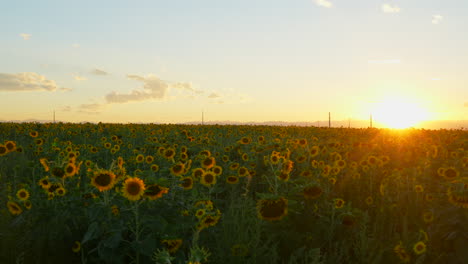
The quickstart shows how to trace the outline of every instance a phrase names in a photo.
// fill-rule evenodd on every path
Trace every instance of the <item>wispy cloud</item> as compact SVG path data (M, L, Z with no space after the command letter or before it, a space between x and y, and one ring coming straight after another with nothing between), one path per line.
M76 81L83 81L87 80L87 78L82 76L76 75L73 76Z
M63 106L59 108L58 111L65 112L69 112L73 109L72 108L71 106Z
M80 44L75 43L71 45L73 46L71 47L75 48L79 48L80 46Z
M123 94L113 91L105 96L105 98L107 103L122 103L144 101L154 99L164 99L169 91L170 85L169 83L158 78L154 75L150 74L145 77L136 75L127 75L127 79L135 80L143 83L142 89L135 89L130 92L131 93Z
M99 113L106 108L106 105L104 104L95 103L91 103L89 104L82 104L78 106L78 112L92 114L97 114Z
M438 24L443 20L443 16L439 15L433 15L432 22L432 24Z
M218 94L213 92L213 94L212 92L209 96L208 94L208 98L213 99L222 97Z
M9 92L18 91L56 91L59 87L54 80L48 80L46 77L33 72L23 72L25 73L10 74L4 73L0 73L0 91L11 91ZM61 89L68 89L66 88L59 88Z
M398 6L394 5L393 6L389 4L382 4L381 9L384 13L399 13L401 9Z
M316 0L314 1L316 5L328 8L331 8L333 5L330 1L326 0Z
M91 74L103 76L106 75L110 74L109 73L103 70L99 69L95 68L97 69L93 69L91 72Z
M368 60L368 64L399 64L401 63L400 59L380 59L376 60Z
M18 35L20 36L25 40L29 40L32 35L30 34L25 33L22 33Z

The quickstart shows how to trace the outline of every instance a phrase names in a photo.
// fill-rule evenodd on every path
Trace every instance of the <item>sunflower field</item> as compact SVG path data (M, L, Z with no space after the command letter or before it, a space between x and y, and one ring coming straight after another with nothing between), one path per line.
M468 132L464 130L406 130L260 126L198 125L27 123L0 123L0 263L269 263L468 263Z

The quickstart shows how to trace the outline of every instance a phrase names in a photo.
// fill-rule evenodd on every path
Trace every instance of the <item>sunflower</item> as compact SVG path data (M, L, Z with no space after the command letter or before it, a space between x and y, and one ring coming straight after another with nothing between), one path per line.
M179 185L182 187L186 190L189 190L193 188L193 179L190 177L185 177L181 179L182 183Z
M173 159L176 153L174 149L170 148L168 148L164 150L164 155L163 153L164 158L168 159L169 160Z
M311 186L310 186L303 189L303 195L305 199L310 200L319 198L322 195L323 191L319 186L315 185Z
M74 176L77 172L78 170L77 166L73 163L68 163L65 167L64 169L65 177L70 177Z
M201 156L210 157L211 156L211 152L208 150L204 150L200 152L199 155Z
M433 221L434 220L434 216L432 212L431 211L427 211L423 213L423 220L425 223L429 223Z
M173 165L170 169L171 174L175 176L181 176L184 172L185 167L184 163L179 162L179 163Z
M153 163L154 159L154 157L150 155L148 155L147 157L146 155L145 161L148 165L149 164Z
M334 165L340 169L342 169L346 167L346 161L341 159L336 161L335 161Z
M123 190L123 194L128 200L135 201L139 200L144 193L145 191L145 186L144 181L137 177L132 177L134 178L127 178L124 183Z
M415 244L414 243L413 250L417 255L420 255L424 253L425 251L426 253L426 244L422 241L420 241Z
M207 157L202 160L201 165L203 168L207 170L213 167L216 163L215 158L213 157Z
M111 211L114 216L118 216L120 215L120 211L117 205L112 205L111 207Z
M81 243L79 241L75 241L73 244L72 248L71 248L74 253L78 253L81 249Z
M468 183L464 183L463 186L459 186L457 189L457 186L452 186L448 187L447 194L449 202L454 205L457 206L464 208L468 208Z
M299 146L304 147L308 144L307 139L299 139L297 143L298 143Z
M36 131L31 131L30 130L29 135L34 138L38 136L40 134Z
M17 203L12 201L8 201L7 204L8 209L12 215L18 215L22 213L23 211L21 207Z
M214 186L212 185L216 184L216 174L210 171L206 171L201 177L200 183L208 187Z
M345 203L345 201L343 199L339 198L335 199L334 200L334 207L337 209L339 209L343 207Z
M30 200L27 200L23 202L24 207L29 210L32 208L32 204Z
M66 189L62 187L60 187L55 190L55 194L59 196L64 196L66 193Z
M243 145L246 145L251 143L252 139L249 137L243 137L237 142Z
M26 201L30 197L30 193L25 189L23 188L19 190L18 190L16 194L17 198L22 201Z
M202 228L206 228L211 226L215 226L218 222L220 218L220 214L213 215L209 214L211 215L205 215L200 221L200 225L201 223ZM219 211L218 212L219 214Z
M443 172L443 177L448 180L454 180L458 177L460 173L453 167L448 167L450 168L445 168Z
M5 145L1 144L0 145L0 156L3 156L8 153L8 151Z
M238 173L239 177L244 177L249 175L249 170L247 168L242 166L243 167L239 167L238 169Z
M240 165L239 164L239 163L233 162L235 163L231 163L229 167L229 169L235 171L236 169L237 171Z
M372 196L368 196L365 200L365 202L368 206L372 205L374 201Z
M99 171L95 171L93 176L91 180L91 184L97 188L100 192L110 190L114 186L116 177L114 173L112 171L102 170L97 170Z
M44 142L44 139L38 138L39 139L35 139L34 141L37 146L42 146Z
M5 144L5 146L8 152L12 152L16 150L16 143L13 141L6 141Z
M180 158L180 160L184 161L188 159L188 157L189 157L187 153L183 152L181 152L179 156Z
M226 178L226 182L230 184L237 184L239 181L239 177L237 176L229 176Z
M135 161L138 163L142 163L143 162L145 158L144 155L140 154L139 154L135 157Z
M320 153L320 150L318 146L313 146L312 148L311 146L310 153L310 158L314 158L316 156Z
M256 205L258 216L261 219L269 221L273 221L282 219L283 217L287 215L288 211L288 200L283 197L281 197L277 199L262 199L257 201L257 205Z
M196 213L195 211L195 216L199 219L200 219L205 215L206 211L205 209L197 209Z
M406 251L404 247L402 246L401 242L393 248L395 253L403 263L407 263L410 262L410 256Z
M202 168L196 168L192 170L192 176L195 180L199 180L201 177L205 172Z
M247 153L243 153L241 157L242 160L244 161L248 161L249 159L248 154Z
M415 185L414 188L415 192L420 193L421 193L425 190L424 189L422 185Z
M161 241L161 242L165 248L166 248L169 253L175 253L179 249L182 244L182 239L165 239Z
M217 176L221 175L223 170L221 166L215 165L215 166L211 168L211 171L217 175Z
M152 164L151 167L150 167L153 172L155 172L159 171L159 166L156 164Z
M286 182L290 179L290 175L289 173L285 171L281 171L279 175L277 177L278 179L283 181Z

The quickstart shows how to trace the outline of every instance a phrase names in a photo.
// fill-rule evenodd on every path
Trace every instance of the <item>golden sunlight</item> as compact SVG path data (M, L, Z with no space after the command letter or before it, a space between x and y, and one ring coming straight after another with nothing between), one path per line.
M409 101L408 99L396 97L386 97L382 102L376 103L373 112L373 117L376 122L380 123L386 127L399 129L408 128L414 126L423 121L427 120L429 117L429 112L427 111L416 103Z

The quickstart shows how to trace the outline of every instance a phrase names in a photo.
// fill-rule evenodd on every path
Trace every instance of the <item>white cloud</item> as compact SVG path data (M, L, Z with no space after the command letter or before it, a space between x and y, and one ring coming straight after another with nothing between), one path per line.
M22 33L18 35L20 36L25 40L29 40L32 35L30 34L25 33Z
M91 74L105 76L103 75L108 75L109 73L103 70L99 69L95 68L97 69L93 69L91 72Z
M328 8L331 8L333 5L330 1L326 0L315 0L316 5Z
M439 15L433 15L432 22L432 24L438 24L443 20L443 16Z
M55 91L59 88L55 81L46 79L46 77L33 72L26 72L22 73L12 74L0 73L0 91Z
M144 77L136 75L127 75L127 78L133 80L143 82L143 86L142 89L136 89L127 94L123 94L113 91L105 96L106 101L109 103L122 103L144 101L154 99L164 99L166 96L170 87L170 84L158 78L154 75L151 74Z
M398 13L400 12L400 8L397 6L396 5L392 6L389 4L382 4L381 9L384 13Z

